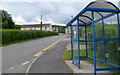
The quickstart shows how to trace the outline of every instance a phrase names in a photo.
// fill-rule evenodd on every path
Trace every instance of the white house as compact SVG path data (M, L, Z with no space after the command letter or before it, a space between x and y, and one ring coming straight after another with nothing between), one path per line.
M58 25L52 25L49 23L45 23L47 24L42 24L42 30L49 31L54 31L58 32ZM26 25L22 25L21 31L22 30L40 30L40 24L30 24Z
M73 32L75 36L77 33L77 26L73 26L75 25L71 26L73 27ZM70 26L68 26L65 31L66 31L66 34L70 34L71 33Z

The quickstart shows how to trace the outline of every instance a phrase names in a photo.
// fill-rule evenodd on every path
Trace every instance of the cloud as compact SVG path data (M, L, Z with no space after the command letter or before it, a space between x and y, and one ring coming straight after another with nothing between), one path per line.
M14 22L20 24L26 23L25 22L25 21L21 16L13 17L15 16L12 17Z
M72 8L74 7L66 6L64 6L60 8L59 13L67 15L72 15L76 13L76 9Z
M90 1L86 0L23 0L26 2L83 2L96 1L94 0L88 0ZM20 0L1 0L1 2L20 2ZM118 2L120 0L109 0L112 2Z
M65 24L70 20L71 16L74 16L89 3L93 0L84 0L88 2L86 2L82 1L84 2L68 2L68 0L65 0L62 2L63 1L59 2L51 2L53 1L48 2L44 2L45 0L40 1L42 2L38 1L40 2L35 2L36 0L32 2L28 2L29 4L27 4L23 2L6 2L0 3L3 5L0 5L0 9L4 9L5 10L12 15L13 19L16 23L17 24L21 24L36 23L40 23L40 17L42 13L43 17L43 21L44 23L46 22L57 23L55 24L60 23ZM29 5L30 3L32 5ZM57 0L59 1L61 0ZM65 1L67 2L64 2Z
M43 10L54 11L55 11L55 6L53 5L49 2L40 2L38 6L39 7L43 8Z

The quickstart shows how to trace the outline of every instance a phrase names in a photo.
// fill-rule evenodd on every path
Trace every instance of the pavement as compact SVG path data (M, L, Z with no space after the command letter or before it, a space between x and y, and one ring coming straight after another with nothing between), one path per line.
M75 63L73 64L72 65L72 60L65 60L66 63L73 72L74 73L76 73L82 75L94 75L94 65L89 62L85 61L86 60L81 60L80 62L81 64L79 69L78 67ZM109 71L97 71L97 75L114 75L114 74L113 74ZM70 50L70 44L67 45L67 50ZM81 49L85 49L85 45L81 45ZM74 44L74 49L78 49L76 48L77 44ZM97 68L101 68L99 67L97 66ZM118 75L116 73L115 75Z
M67 60L65 61L66 63L69 67L69 68L73 70L73 73L78 73L85 74L85 73L89 74L93 74L94 72L94 65L84 60L81 60L80 64L81 62L81 68L80 69L76 66L78 65L72 64L72 61L71 60ZM113 75L111 72L107 71L97 71L98 74L105 74L108 75L106 74Z
M46 37L38 39L33 40L20 43L15 44L8 46L2 47L2 72L5 73L26 73L26 70L28 67L34 60L37 56L34 56L40 51L41 51L55 42L64 37L66 36L52 36L50 37Z
M63 54L66 49L67 42L69 42L65 39L61 41L51 48L49 49L42 55L33 62L29 69L28 74L29 75L31 73L72 73L72 72L64 61L63 58Z

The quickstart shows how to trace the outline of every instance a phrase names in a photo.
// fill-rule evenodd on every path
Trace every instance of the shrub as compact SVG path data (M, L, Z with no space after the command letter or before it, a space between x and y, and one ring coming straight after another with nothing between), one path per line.
M0 31L1 32L2 31L2 44L5 44L17 41L30 39L34 39L48 36L58 35L58 33L56 32L48 31L34 30L21 30L9 29L5 29Z

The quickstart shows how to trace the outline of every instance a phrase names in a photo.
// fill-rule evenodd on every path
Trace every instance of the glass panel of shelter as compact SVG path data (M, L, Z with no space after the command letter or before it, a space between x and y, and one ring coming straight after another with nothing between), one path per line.
M119 56L119 52L117 52L116 57L116 63L112 62L109 61L108 58L112 61L112 60L114 57L109 56L116 53L116 52L109 55L108 51L104 51L103 49L106 48L108 50L108 48L111 49L113 48L109 48L109 45L111 43L106 43L108 44L104 43L107 41L98 41L97 40L96 45L97 54L101 54L99 55L97 55L97 59L104 60L102 61L109 62L114 64L118 64L117 60L118 61L117 59L120 59L118 58ZM109 35L111 34L109 33L108 32L107 27L112 26L114 27L110 27L115 29L118 28L118 25L110 25L106 23L101 23L103 22L101 21L98 22L96 22L95 25L95 37L98 38L105 38ZM88 36L87 40L91 40L92 38L92 33L91 26L89 26L88 25L87 30L86 34L87 32L87 38ZM90 53L91 51L90 50L94 51L93 50L92 46L93 48L92 43L93 42L88 42L87 48L88 46L88 52L89 54L88 55L92 57L93 57L93 53L94 52ZM85 34L85 30L84 27L80 27L81 32L80 33L81 38L79 39L84 40L85 40L85 35L81 35L84 34ZM76 32L74 35L74 39L78 39L75 37L78 36L77 31ZM117 49L119 46L117 45L115 49ZM118 31L116 31L115 34L118 34ZM74 56L75 55L77 54L75 50ZM77 27L76 29L74 28L73 30L77 30ZM114 20L115 20L115 18L111 18ZM78 23L81 24L82 24L82 22ZM103 24L104 24L104 28L103 29ZM113 37L117 37L119 36L115 36ZM74 59L78 62L76 59L78 58ZM113 30L112 33L114 32ZM95 14L94 16L96 16ZM109 36L108 38L110 38ZM107 44L108 46L106 46ZM113 50L115 51L117 50ZM98 17L98 14L97 15ZM103 32L104 31L106 32Z

